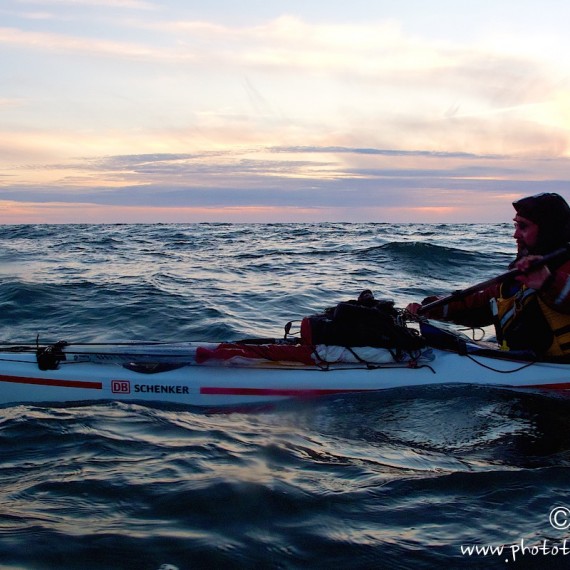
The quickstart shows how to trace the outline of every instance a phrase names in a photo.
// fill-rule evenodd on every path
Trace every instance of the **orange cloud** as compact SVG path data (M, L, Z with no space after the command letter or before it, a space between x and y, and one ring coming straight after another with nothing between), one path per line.
M488 202L477 207L470 204L462 204L452 207L371 207L357 206L349 209L344 207L244 206L213 207L123 206L77 203L47 202L20 203L13 201L0 201L0 224L83 223L202 223L210 222L247 223L321 222L325 220L335 222L356 222L429 223L465 221L478 222L493 221L497 222L509 220L511 202L507 201L497 209L495 219L489 221Z
M46 203L20 203L12 201L0 201L0 224L75 223L122 223L126 220L130 223L151 223L162 222L169 223L232 222L276 222L292 220L305 221L321 221L321 208L273 207L267 206L229 207L167 207L111 206L94 204L50 202Z

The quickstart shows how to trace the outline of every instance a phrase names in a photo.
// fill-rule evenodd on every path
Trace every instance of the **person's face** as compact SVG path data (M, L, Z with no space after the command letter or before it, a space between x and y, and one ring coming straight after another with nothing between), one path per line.
M538 244L538 238L539 228L537 224L517 214L514 218L515 229L513 237L516 241L519 253L525 251L532 251Z

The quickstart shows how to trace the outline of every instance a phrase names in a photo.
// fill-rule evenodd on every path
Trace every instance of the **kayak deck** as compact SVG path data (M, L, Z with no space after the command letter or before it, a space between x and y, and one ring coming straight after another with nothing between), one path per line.
M401 387L460 383L520 388L568 390L570 386L570 364L509 359L503 354L485 349L484 356L476 353L476 343L468 354L430 347L412 353L398 354L393 350L364 347L353 348L324 346L314 347L275 342L267 344L225 343L158 343L99 345L69 345L61 343L44 347L22 346L0 351L0 404L89 401L94 400L148 401L200 406L229 406L266 403L291 398L305 398L346 393L367 392ZM37 355L48 355L40 367Z

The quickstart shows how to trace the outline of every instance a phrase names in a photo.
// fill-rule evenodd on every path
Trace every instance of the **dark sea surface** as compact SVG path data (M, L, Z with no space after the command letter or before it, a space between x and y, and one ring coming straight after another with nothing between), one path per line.
M480 387L451 385L389 390L371 395L344 395L307 402L285 402L270 409L216 413L194 408L126 404L116 402L63 406L13 405L0 408L0 569L115 569L182 570L200 568L405 568L570 568L570 400L559 396ZM132 340L235 340L246 336L281 337L284 324L353 297L366 287L402 307L431 293L449 293L503 272L515 253L510 224L478 225L373 224L44 225L0 226L0 342L62 341L97 342ZM474 546L491 550L468 553Z

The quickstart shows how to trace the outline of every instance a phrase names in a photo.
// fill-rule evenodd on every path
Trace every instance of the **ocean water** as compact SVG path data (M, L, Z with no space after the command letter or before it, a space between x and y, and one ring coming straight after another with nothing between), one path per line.
M12 405L0 408L0 569L120 569L179 570L202 568L570 568L570 401L561 396L454 385L390 390L372 395L344 395L307 402L285 402L270 409L216 413L193 408L126 404L114 402L65 406ZM514 254L511 225L339 224L212 224L156 225L44 225L0 226L0 341L10 343L60 340L90 342L133 340L235 340L246 336L281 337L285 323L354 297L366 287L401 306L432 293L448 293L502 273Z

